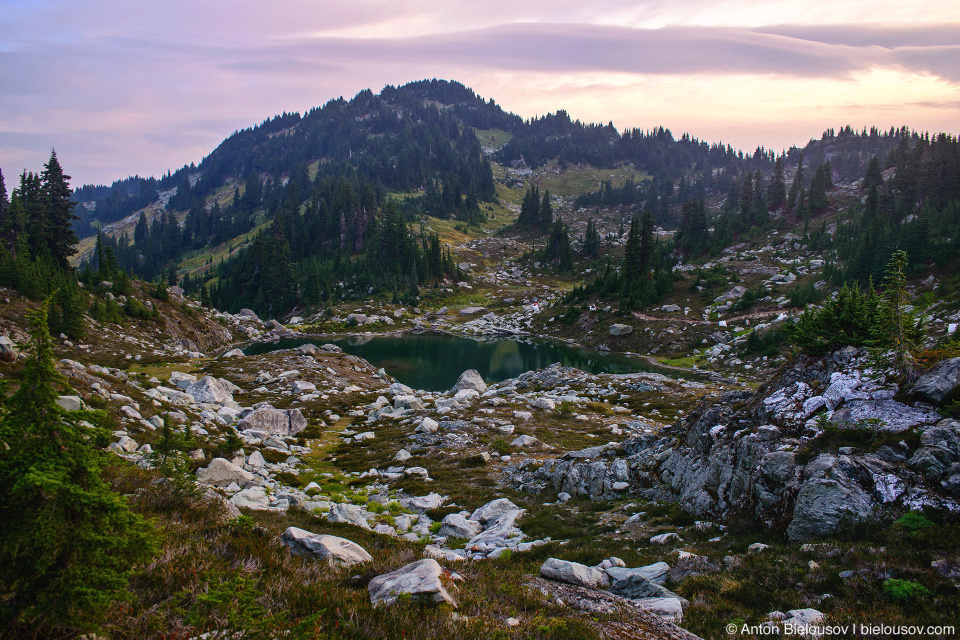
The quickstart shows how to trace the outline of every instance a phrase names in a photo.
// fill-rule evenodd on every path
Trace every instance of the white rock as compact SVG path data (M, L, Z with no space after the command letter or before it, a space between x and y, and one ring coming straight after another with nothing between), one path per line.
M444 571L435 559L425 559L408 564L395 571L375 577L368 585L371 602L374 606L394 604L399 596L408 594L419 602L436 603L446 602L456 607L456 602L443 585L442 578Z
M374 560L372 556L359 545L347 539L329 535L317 534L295 527L289 527L280 537L294 555L309 556L327 560L334 566L350 566Z
M519 507L510 500L506 498L501 498L492 501L477 509L471 514L470 519L485 524L496 521L505 513L515 510L519 510Z
M194 375L177 371L174 371L169 374L168 380L173 387L185 392L192 385L197 382L197 377Z
M591 589L599 588L609 581L605 573L582 564L554 558L550 558L541 565L540 574L546 578Z
M650 543L661 545L665 545L671 542L681 542L682 540L678 534L672 532L657 535L650 538Z
M199 468L197 471L197 480L202 484L224 487L235 481L239 486L244 486L248 483L254 480L255 476L233 463L223 458L213 458L206 468Z
M231 497L228 501L239 508L246 508L256 510L268 510L270 502L262 486L254 486L242 490Z
M481 523L472 519L468 519L459 514L448 514L442 521L442 525L438 533L441 536L471 539L483 530Z

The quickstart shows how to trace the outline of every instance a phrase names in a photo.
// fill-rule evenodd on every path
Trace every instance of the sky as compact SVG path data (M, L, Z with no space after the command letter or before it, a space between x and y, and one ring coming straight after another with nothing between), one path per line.
M583 122L612 122L618 129L659 127L752 152L758 146L779 151L820 136L825 129L908 126L919 131L960 133L960 3L955 0L863 1L584 0L467 1L385 0L164 0L0 0L0 164L9 190L22 170L40 171L54 147L73 184L106 183L131 175L158 175L204 158L228 135L283 112L304 112L335 98L427 78L455 79L525 119L562 109Z

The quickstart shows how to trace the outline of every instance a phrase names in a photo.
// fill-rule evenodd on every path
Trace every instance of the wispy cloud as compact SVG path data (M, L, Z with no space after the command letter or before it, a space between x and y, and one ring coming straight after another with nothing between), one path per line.
M960 121L960 7L954 3L837 2L826 5L809 0L745 6L742 2L683 0L668 5L650 0L492 2L364 0L350 3L303 0L237 5L236 0L131 3L127 0L0 2L0 167L11 173L41 167L53 144L76 181L107 181L133 173L158 173L199 159L228 134L282 111L305 110L338 96L428 77L455 78L527 117L563 107L584 120L614 121L620 126L669 126L747 147L799 144L850 113L866 125L904 124L934 129ZM862 24L863 15L882 16L890 24ZM896 115L897 122L875 122Z

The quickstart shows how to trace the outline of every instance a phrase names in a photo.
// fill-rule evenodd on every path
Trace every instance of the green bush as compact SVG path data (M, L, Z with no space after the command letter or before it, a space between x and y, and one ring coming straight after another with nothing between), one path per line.
M915 532L935 526L935 524L919 512L912 511L905 514L893 523L912 532Z
M888 579L883 584L883 592L892 599L899 602L910 601L927 596L931 593L926 587L916 582L898 579Z

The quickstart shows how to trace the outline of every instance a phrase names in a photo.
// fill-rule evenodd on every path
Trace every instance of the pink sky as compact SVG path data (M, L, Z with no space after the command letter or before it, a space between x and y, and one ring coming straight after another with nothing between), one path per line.
M74 183L108 183L131 174L154 175L200 160L230 133L284 111L304 111L333 98L425 78L456 79L524 118L564 109L580 120L648 129L658 126L751 151L759 145L778 150L818 137L827 128L907 125L919 130L960 132L960 3L951 2L734 2L691 0L669 2L583 1L474 2L278 0L274 2L179 0L151 3L110 0L0 0L0 164L10 188L21 169L40 170L53 146Z

